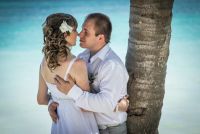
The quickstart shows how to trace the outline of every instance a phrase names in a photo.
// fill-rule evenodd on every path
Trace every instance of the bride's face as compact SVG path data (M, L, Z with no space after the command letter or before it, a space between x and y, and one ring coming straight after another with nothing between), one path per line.
M67 45L72 46L74 46L76 43L76 39L78 34L76 29L74 27L73 29L69 36L66 37L66 39L68 43Z

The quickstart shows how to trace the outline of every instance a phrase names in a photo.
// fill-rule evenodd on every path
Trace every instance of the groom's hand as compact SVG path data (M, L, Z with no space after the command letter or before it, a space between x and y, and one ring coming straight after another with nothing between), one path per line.
M60 76L56 75L56 77L54 79L56 85L58 89L59 90L64 93L67 94L68 94L68 93L70 90L74 85L75 84L72 77L69 75L68 76L67 81L66 81L62 78Z
M53 102L49 105L48 110L50 115L54 123L55 121L55 124L58 118L57 111L58 104L59 103Z

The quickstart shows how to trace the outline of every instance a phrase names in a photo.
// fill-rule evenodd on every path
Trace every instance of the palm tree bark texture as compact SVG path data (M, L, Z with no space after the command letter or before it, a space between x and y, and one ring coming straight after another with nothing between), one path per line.
M171 24L172 16L173 0L130 0L129 38L128 43L128 48L126 58L126 67L130 76L128 84L128 89L130 104L128 112L127 126L128 130L128 134L158 134L158 127L161 115L161 110L163 105L163 101L165 90L165 79L167 66L167 62L169 54L169 47L171 35Z

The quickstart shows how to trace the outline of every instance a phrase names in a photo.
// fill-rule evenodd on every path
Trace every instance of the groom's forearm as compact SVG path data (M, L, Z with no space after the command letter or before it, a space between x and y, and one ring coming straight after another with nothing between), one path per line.
M79 87L75 85L70 91L68 94L71 97L75 99L77 107L78 105L79 107L89 111L103 113L108 113L113 112L116 105L116 104L113 103L111 94L109 93L103 92L95 94L90 93L88 92L82 91Z

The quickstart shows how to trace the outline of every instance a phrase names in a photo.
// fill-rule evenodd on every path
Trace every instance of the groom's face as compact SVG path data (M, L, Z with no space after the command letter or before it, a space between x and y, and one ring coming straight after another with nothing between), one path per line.
M98 44L98 38L95 34L95 28L94 21L92 20L87 20L87 21L83 23L85 24L83 24L81 32L79 33L80 39L80 45L82 48L86 48L92 51L93 50L95 49L97 44Z

